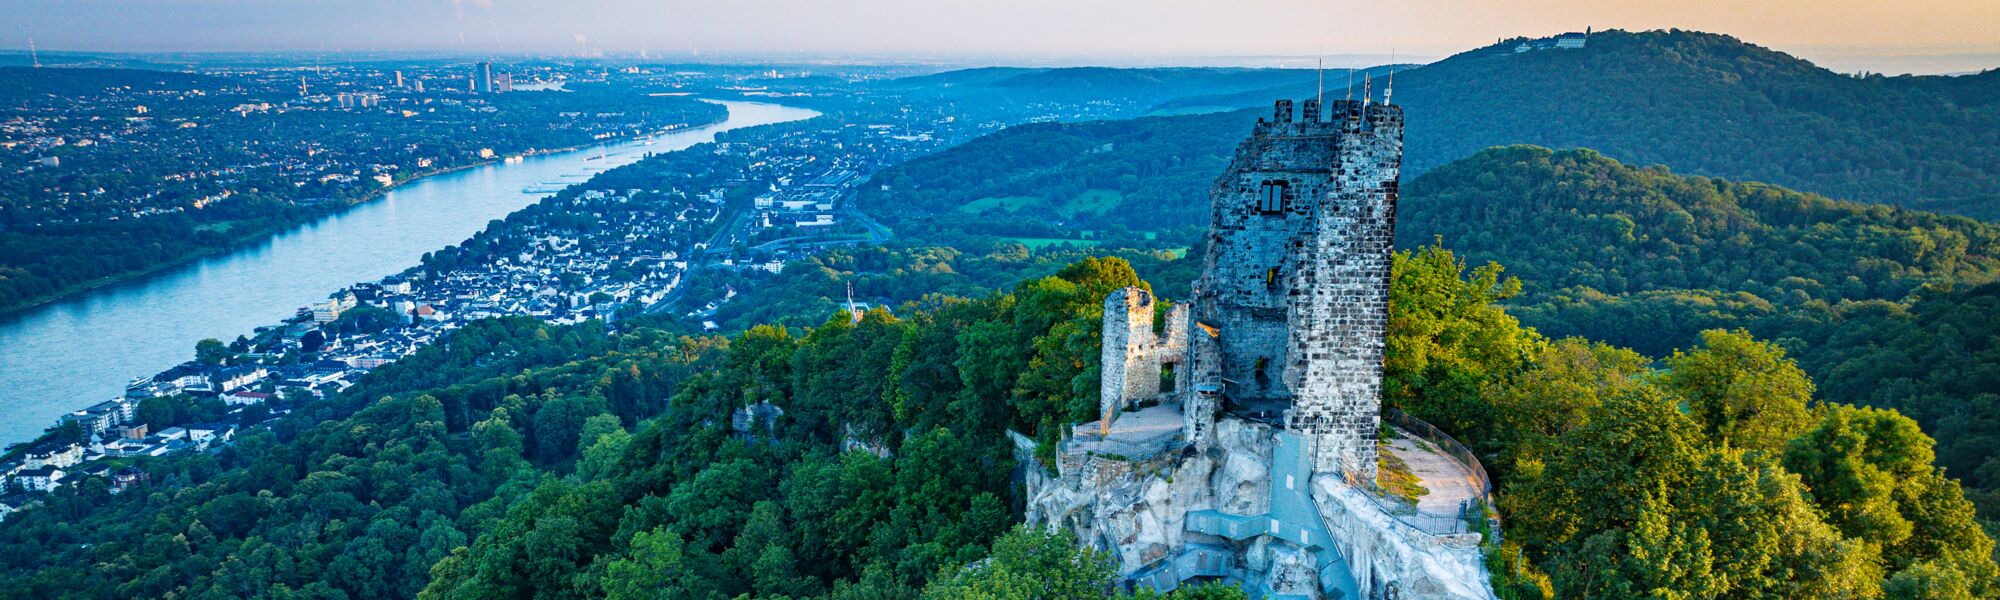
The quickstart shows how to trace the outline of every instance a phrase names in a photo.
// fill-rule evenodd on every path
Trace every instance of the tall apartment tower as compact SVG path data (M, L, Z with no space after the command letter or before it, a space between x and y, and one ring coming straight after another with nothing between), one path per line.
M1312 441L1314 470L1373 480L1376 468L1376 439L1381 395L1391 253L1404 121L1400 106L1352 100L1333 101L1323 113L1319 101L1307 99L1296 118L1291 100L1278 100L1272 117L1260 120L1211 189L1212 219L1203 274L1195 283L1191 339L1187 349L1191 384L1182 395L1187 441L1206 449L1217 411L1278 423Z
M478 93L490 93L494 92L494 82L492 70L492 66L490 62L481 62L476 65L474 87L474 91Z

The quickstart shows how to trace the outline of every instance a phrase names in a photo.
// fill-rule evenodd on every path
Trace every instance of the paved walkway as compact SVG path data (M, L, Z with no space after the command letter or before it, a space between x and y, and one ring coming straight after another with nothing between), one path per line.
M1160 404L1135 411L1120 411L1114 418L1109 435L1100 435L1100 421L1094 421L1074 426L1071 439L1064 450L1071 452L1095 452L1122 456L1130 460L1144 460L1176 447L1184 422L1178 404Z
M1459 515L1460 507L1479 497L1479 490L1469 468L1450 455L1445 453L1429 442L1413 436L1407 431L1395 429L1400 436L1389 443L1387 449L1395 456L1403 460L1429 492L1418 499L1417 507L1420 512L1441 517L1455 517Z

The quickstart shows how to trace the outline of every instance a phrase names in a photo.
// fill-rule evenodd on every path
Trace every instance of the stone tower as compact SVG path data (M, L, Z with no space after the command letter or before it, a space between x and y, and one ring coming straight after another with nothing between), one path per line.
M1100 421L1101 432L1107 431L1119 411L1137 400L1159 393L1159 362L1152 355L1156 342L1154 330L1154 300L1150 293L1138 287L1126 287L1113 292L1105 299L1101 332Z
M1196 282L1192 305L1194 326L1187 354L1192 386L1183 392L1185 433L1192 444L1205 448L1216 413L1224 409L1243 417L1277 423L1313 441L1313 469L1373 480L1376 463L1375 441L1380 401L1389 273L1403 127L1401 107L1350 100L1334 101L1323 115L1319 103L1308 99L1296 119L1291 100L1278 100L1272 118L1260 120L1211 189L1212 217L1203 275Z
M1100 434L1107 433L1118 412L1137 403L1161 395L1162 368L1173 368L1175 390L1185 385L1186 372L1177 366L1185 355L1189 319L1186 305L1170 305L1165 312L1167 323L1161 336L1154 333L1155 298L1147 291L1138 287L1126 287L1109 293L1104 304L1101 335L1102 351L1100 369Z

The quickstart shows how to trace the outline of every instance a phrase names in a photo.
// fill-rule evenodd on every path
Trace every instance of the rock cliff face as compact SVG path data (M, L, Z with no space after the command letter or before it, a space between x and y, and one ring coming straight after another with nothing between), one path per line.
M1398 521L1382 511L1361 492L1333 478L1316 478L1312 488L1316 502L1343 555L1347 557L1365 597L1484 599L1493 597L1490 578L1482 562L1480 534L1432 535Z
M1235 514L1260 514L1269 508L1269 459L1272 433L1270 428L1231 419L1217 424L1217 444L1207 452L1169 456L1139 464L1116 475L1094 481L1075 473L1053 478L1037 468L1028 477L1027 522L1071 529L1085 543L1112 551L1119 559L1121 572L1131 573L1168 556L1171 549L1182 546L1187 512L1212 508Z
M1164 591L1181 582L1157 573L1194 545L1227 556L1226 566L1212 575L1267 594L1295 595L1302 598L1335 598L1352 592L1368 598L1488 599L1493 597L1480 557L1478 535L1433 536L1396 521L1359 492L1333 477L1316 477L1308 484L1335 549L1348 560L1331 566L1353 576L1356 589L1334 592L1312 551L1265 534L1234 541L1188 530L1189 513L1212 510L1231 515L1264 515L1272 509L1274 428L1228 417L1216 422L1214 443L1206 452L1189 450L1114 468L1079 469L1054 476L1030 466L1024 480L1029 494L1027 522L1071 530L1085 544L1113 553L1127 582Z

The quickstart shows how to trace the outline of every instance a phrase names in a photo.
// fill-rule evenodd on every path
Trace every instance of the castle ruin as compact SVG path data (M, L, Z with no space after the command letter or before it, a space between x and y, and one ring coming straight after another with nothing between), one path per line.
M1212 217L1202 276L1195 282L1189 321L1170 322L1162 345L1153 339L1152 294L1134 287L1114 292L1105 302L1100 430L1107 431L1118 410L1160 393L1160 353L1185 347L1174 390L1183 407L1185 441L1205 450L1217 415L1224 410L1255 420L1278 420L1313 443L1313 470L1373 479L1395 209L1404 117L1399 107L1355 101L1335 101L1324 115L1317 100L1306 100L1298 119L1289 100L1279 100L1272 118L1260 120L1211 189Z
M1086 542L1114 552L1125 584L1168 591L1188 581L1220 579L1238 583L1254 598L1426 597L1484 599L1493 596L1480 559L1481 526L1498 527L1488 516L1490 485L1471 454L1446 436L1412 442L1411 430L1436 432L1396 412L1395 442L1379 440L1390 271L1404 120L1400 107L1365 99L1328 102L1277 100L1271 117L1260 119L1209 192L1213 207L1202 271L1187 302L1166 306L1143 286L1115 290L1104 300L1099 421L1075 426L1062 440L1055 479L1036 469L1027 474L1030 521L1070 529ZM1432 469L1416 475L1437 492L1402 505L1374 488L1382 448ZM1032 461L1034 443L1017 435L1023 461ZM1166 320L1156 335L1156 313Z

